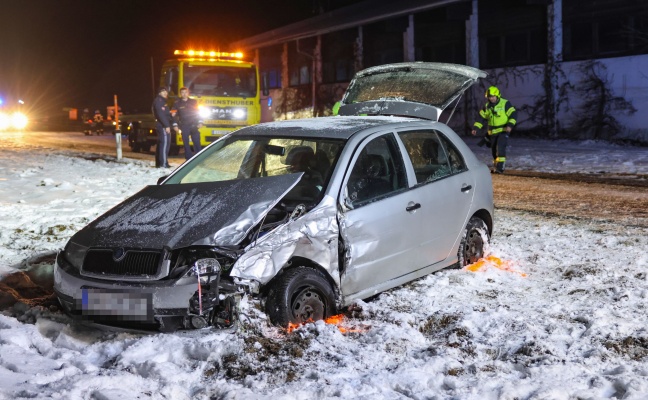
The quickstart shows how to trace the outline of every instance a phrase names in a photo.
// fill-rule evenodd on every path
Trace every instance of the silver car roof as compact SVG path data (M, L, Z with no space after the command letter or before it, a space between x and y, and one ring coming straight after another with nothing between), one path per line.
M406 122L420 121L419 119L402 117L378 116L367 117L365 116L337 116L335 117L328 117L288 120L277 121L273 122L259 124L243 128L233 133L234 136L246 136L250 135L261 136L302 137L309 137L340 139L348 139L357 132L370 128Z

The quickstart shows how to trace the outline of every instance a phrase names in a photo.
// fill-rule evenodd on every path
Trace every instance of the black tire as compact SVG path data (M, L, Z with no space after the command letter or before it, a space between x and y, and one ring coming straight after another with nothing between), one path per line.
M175 156L179 155L180 151L180 147L178 146L172 145L170 146L169 155L171 156Z
M300 266L283 272L270 285L266 302L266 312L274 325L286 327L289 323L298 324L324 319L336 314L335 293L325 276L320 272L314 269Z
M484 256L485 250L490 238L488 229L486 224L481 218L473 216L469 221L463 233L458 252L458 267L462 268L477 261Z
M140 148L142 152L150 152L151 148L151 145L147 142L143 143L140 143Z

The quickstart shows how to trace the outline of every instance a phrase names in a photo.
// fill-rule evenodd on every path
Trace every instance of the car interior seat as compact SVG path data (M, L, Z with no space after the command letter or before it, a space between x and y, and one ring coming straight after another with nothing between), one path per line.
M443 152L438 141L434 139L429 138L424 140L421 145L421 156L424 160L424 164L415 167L415 171L418 182L424 182L433 179L438 171L447 166L441 160L441 158L445 159L445 156L440 157L440 151Z
M316 164L315 154L312 148L308 146L296 146L289 150L284 162L289 166L289 170L293 173L300 172L304 173L301 180L293 189L287 197L313 200L318 197L324 182L321 174L314 168Z

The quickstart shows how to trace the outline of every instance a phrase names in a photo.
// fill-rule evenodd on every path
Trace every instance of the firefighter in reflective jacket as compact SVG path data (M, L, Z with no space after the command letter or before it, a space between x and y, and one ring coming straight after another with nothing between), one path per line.
M487 123L487 133L485 137L486 144L490 144L494 161L494 167L493 172L498 173L503 173L505 168L507 143L509 135L516 123L517 111L508 100L501 98L499 89L494 86L490 86L484 96L489 100L479 112L479 117L475 123L472 131L472 135L476 135L478 130L482 129Z

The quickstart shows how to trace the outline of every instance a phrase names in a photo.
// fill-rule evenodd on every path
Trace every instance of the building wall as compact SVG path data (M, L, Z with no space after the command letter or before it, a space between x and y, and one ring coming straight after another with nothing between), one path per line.
M613 114L624 126L624 137L648 143L648 118L643 111L648 109L648 53L648 40L648 36L636 30L648 25L648 3L634 0L602 0L598 7L583 0L553 0L564 15L555 20L560 29L551 33L547 19L553 17L546 3L538 2L532 3L509 0L484 0L478 2L478 35L480 67L490 75L460 102L450 124L459 133L468 132L478 109L485 101L483 94L486 87L496 84L519 111L519 131L533 131L542 135L552 131L546 123L545 111L549 78L546 69L547 55L556 50L556 64L553 83L558 86L557 97L558 134L570 127L575 118L583 115L583 81L592 71L582 71L584 63L589 63L604 80L613 95L626 100L639 112L629 115L613 110ZM284 76L282 88L273 89L273 118L280 119L329 115L332 105L340 99L348 83L340 80L340 76L349 75L360 67L364 68L386 62L402 62L413 53L416 61L461 62L472 38L466 22L475 8L475 1L467 1L405 17L398 17L369 25L321 35L323 80L316 85L315 110L312 109L312 85L296 80L296 66L306 70L308 60L295 61L295 54L283 54L284 75L292 73L292 83ZM610 41L603 41L603 32L609 32L616 28L618 50L609 49ZM554 51L545 37L551 34L560 41L560 46ZM414 42L408 49L406 34L414 31ZM444 123L451 110L440 118ZM562 44L568 61L563 61ZM449 37L447 41L439 40L440 36ZM626 25L632 27L634 31L625 30ZM563 28L566 35L563 43ZM585 50L592 52L588 57Z
M645 112L648 108L648 59L648 55L633 56L588 60L595 63L595 69L590 71L607 81L612 94L630 102L638 112L628 115L617 110L612 113L626 128L624 132L616 136L617 139L629 139L648 143L648 116ZM480 96L490 84L498 86L505 98L509 99L519 112L519 130L533 131L538 127L540 114L535 119L530 114L537 102L542 102L545 91L543 84L544 72L544 63L528 66L493 69L486 70L490 75L480 83L477 98L484 99ZM581 92L582 82L586 77L582 68L587 65L587 61L560 62L557 69L562 72L557 82L566 89L562 97L558 115L559 125L562 130L569 128L576 118L582 114L583 101L585 94ZM541 104L538 113L543 113Z

